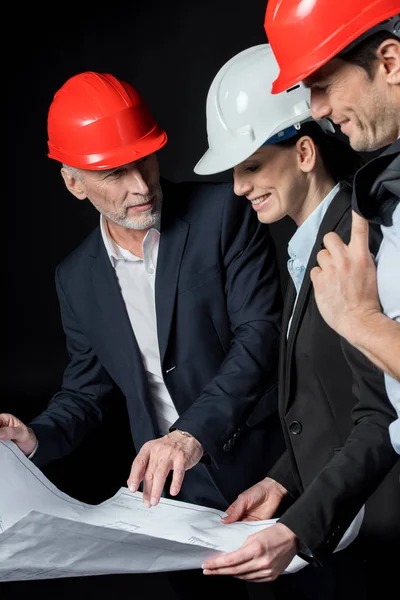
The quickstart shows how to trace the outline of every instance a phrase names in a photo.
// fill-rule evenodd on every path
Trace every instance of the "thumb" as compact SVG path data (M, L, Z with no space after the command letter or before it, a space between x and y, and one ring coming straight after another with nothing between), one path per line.
M222 519L222 523L232 523L238 521L241 517L245 511L244 508L244 503L237 500L231 504L226 510L227 516Z
M351 236L349 246L359 252L364 253L370 253L369 248L369 228L368 221L362 217L357 213L353 209L352 214L352 219Z

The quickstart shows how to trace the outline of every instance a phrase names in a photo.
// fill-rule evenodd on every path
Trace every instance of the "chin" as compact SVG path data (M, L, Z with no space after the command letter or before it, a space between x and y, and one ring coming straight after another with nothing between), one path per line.
M275 219L269 215L257 214L258 219L262 224L266 224L268 225L273 223L278 219Z
M351 148L357 152L372 152L377 150L381 148L390 143L383 139L369 138L365 135L359 133L357 136L357 131L349 136L349 141Z

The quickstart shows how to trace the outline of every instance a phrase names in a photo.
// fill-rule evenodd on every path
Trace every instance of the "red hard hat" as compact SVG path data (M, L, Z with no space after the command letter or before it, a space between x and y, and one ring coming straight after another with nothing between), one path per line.
M49 157L73 167L91 170L103 170L117 167L139 159L160 149L167 141L167 135L157 124L140 95L131 85L108 74L88 71L71 77L55 94L48 114L48 139Z
M400 0L268 0L264 25L265 31L280 68L280 74L273 84L272 93L280 93L290 88L313 73L362 35L385 20L398 15L400 11ZM392 30L393 24L389 28L383 24L382 28Z

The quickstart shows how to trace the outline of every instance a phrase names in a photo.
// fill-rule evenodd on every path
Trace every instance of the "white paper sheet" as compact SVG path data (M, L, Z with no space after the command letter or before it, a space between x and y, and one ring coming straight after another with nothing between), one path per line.
M156 507L144 508L141 492L133 494L126 488L121 488L112 498L98 505L85 504L65 494L53 485L34 464L29 461L13 442L0 442L0 580L6 581L85 575L121 573L137 573L198 568L207 557L218 552L227 552L239 548L249 535L274 524L276 519L258 522L241 522L225 525L219 521L225 513L214 509L162 498ZM338 549L347 546L357 534L362 520L359 514L352 528L346 533ZM308 564L296 556L285 572L295 572ZM122 560L120 555L129 546L129 558Z

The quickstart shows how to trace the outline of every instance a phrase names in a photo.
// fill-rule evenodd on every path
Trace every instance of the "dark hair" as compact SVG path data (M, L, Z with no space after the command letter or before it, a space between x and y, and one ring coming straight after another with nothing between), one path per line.
M400 40L396 35L387 31L377 31L348 51L339 55L345 61L363 68L366 72L370 80L372 80L374 76L375 66L377 59L377 51L380 45L385 41L389 39Z
M327 172L336 183L342 181L351 184L355 173L365 162L361 155L351 148L347 141L342 141L339 137L334 134L324 132L318 123L314 121L308 121L303 123L295 136L277 144L278 146L289 147L294 146L301 137L308 136L313 140L317 148L324 167Z

